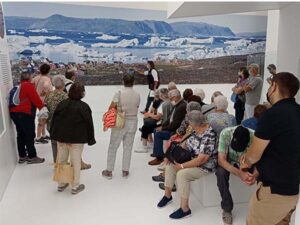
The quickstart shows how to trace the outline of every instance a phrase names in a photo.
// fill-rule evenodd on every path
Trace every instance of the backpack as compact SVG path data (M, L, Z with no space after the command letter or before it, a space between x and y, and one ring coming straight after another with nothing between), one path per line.
M20 104L20 98L19 98L21 86L20 85L16 85L18 86L14 86L11 90L10 89L8 102L9 108L11 108L17 106Z

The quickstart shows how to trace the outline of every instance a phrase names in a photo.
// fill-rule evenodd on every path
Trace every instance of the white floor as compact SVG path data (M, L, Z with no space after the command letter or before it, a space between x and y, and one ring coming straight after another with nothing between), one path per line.
M53 170L49 164L52 158L50 145L38 145L38 152L40 156L46 157L47 162L39 165L18 165L2 200L0 204L0 225L74 225L85 224L83 225L121 224L136 225L171 224L176 223L169 219L168 215L179 206L178 197L174 195L175 201L164 209L158 209L156 205L159 199L163 196L163 192L158 188L157 184L151 180L151 176L159 173L155 167L147 166L147 161L150 159L149 154L141 154L133 153L132 161L131 174L129 179L125 180L121 178L121 158L122 148L119 152L113 179L109 181L103 178L100 174L101 170L105 168L108 138L100 138L95 146L85 148L84 156L84 160L92 164L92 169L82 172L81 180L86 186L86 190L76 196L72 196L69 189L62 193L56 192L56 185L52 180L52 176ZM193 217L177 222L177 224L189 224L194 225L222 224L220 217L221 210L218 208L203 208L199 202L193 200L191 195L191 205ZM236 205L234 212L236 225L243 225L246 213L246 205Z
M167 216L179 207L178 197L174 194L174 202L163 209L159 209L155 206L163 195L163 191L158 188L158 184L151 180L151 176L159 174L156 168L146 165L150 158L149 154L141 154L133 153L132 157L131 172L129 179L125 180L121 178L121 164L122 148L119 149L113 180L109 181L101 177L101 171L106 167L106 158L109 139L109 132L105 133L101 132L101 114L111 98L112 93L106 93L108 97L101 101L101 109L95 104L97 96L88 93L96 93L95 88L87 90L87 102L93 107L97 144L91 147L86 146L83 157L85 161L92 164L92 169L81 172L81 182L86 185L86 190L76 196L72 196L69 189L62 193L56 192L56 184L52 180L53 170L50 165L52 156L50 144L37 146L39 156L46 157L46 163L38 165L17 165L0 205L0 225L99 225L122 224L134 225L173 224L208 225L222 224L220 207L203 208L200 203L191 197L190 205L192 210L192 217L179 221L170 220ZM247 212L247 204L235 205L234 213L234 225L244 225ZM134 146L139 146L138 133Z

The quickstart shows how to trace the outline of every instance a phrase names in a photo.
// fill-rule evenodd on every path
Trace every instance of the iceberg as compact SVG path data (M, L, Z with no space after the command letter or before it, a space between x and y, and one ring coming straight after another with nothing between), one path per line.
M212 44L214 41L214 37L211 37L206 39L190 38L178 38L169 42L167 42L167 46L170 47L189 47L193 45L199 45L208 44Z
M117 43L100 43L92 44L91 47L95 47L110 48L120 48L133 47L138 46L139 42L137 38L133 38L135 39L128 40L124 39Z
M104 34L101 36L96 37L96 39L103 40L116 40L121 36L113 36Z
M166 47L167 45L166 41L162 41L160 38L155 36L156 37L151 37L150 40L147 41L144 45L144 46L149 47Z
M44 28L42 29L35 29L29 30L30 32L37 33L48 33L48 30Z
M251 45L251 40L241 39L239 40L237 40L225 41L224 44L233 46L238 47L247 47L250 43Z
M54 40L63 39L62 37L54 36L29 36L28 38L30 43L45 43L47 39L50 40Z

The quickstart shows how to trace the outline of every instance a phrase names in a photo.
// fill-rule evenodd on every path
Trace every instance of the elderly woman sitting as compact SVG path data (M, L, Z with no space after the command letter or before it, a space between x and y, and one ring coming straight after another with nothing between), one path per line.
M227 98L224 96L220 95L214 98L214 103L216 107L213 112L207 115L207 118L209 123L213 128L216 132L218 136L224 128L236 126L236 122L235 117L227 112L228 104Z
M180 219L185 217L191 215L191 211L189 205L190 182L209 174L215 171L217 164L216 133L208 123L205 116L199 111L191 111L188 115L188 119L189 123L192 127L193 131L192 135L183 143L181 144L183 148L192 153L193 157L190 161L180 164L177 163L173 164L167 161L165 184L165 194L158 204L157 207L162 208L172 201L172 197L171 192L176 180L179 195L181 199L180 208L169 216L171 219Z

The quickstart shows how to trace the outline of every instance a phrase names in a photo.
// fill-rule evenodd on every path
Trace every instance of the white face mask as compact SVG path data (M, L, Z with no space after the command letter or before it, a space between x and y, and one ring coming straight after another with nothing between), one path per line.
M176 105L176 101L172 100L174 101L171 101L171 103L174 107Z

